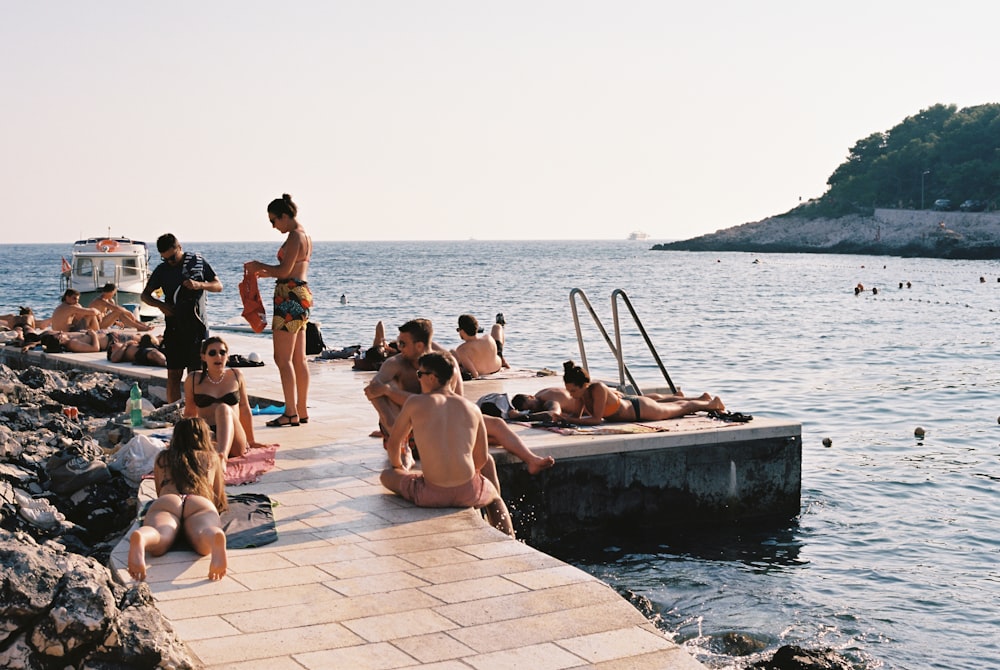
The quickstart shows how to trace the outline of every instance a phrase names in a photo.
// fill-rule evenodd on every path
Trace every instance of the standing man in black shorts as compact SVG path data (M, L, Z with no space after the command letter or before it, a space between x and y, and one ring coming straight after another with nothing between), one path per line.
M185 369L192 371L200 369L200 346L208 334L205 318L205 291L221 293L223 286L211 266L199 253L184 252L176 237L168 233L157 238L157 248L163 262L155 268L142 294L142 301L161 310L165 317L165 330L163 339L168 371L167 402L175 402L181 398L181 385ZM164 300L157 300L153 294L156 289L162 290Z

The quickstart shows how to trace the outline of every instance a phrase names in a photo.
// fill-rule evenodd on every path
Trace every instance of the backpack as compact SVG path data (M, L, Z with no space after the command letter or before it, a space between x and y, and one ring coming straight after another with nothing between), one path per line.
M306 355L315 355L319 354L326 348L318 324L310 320L306 325Z

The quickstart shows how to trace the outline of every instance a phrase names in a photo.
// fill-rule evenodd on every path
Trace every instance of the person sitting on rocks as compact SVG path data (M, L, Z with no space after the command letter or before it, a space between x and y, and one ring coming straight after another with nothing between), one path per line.
M117 323L124 327L130 327L140 331L147 331L152 330L152 326L144 323L138 319L128 310L116 303L115 298L118 289L114 283L107 283L101 289L100 295L90 302L88 307L98 311L100 328L107 328Z
M175 426L169 448L160 452L155 459L154 478L157 497L149 506L141 527L133 531L129 539L128 570L133 579L140 581L146 579L147 569L145 555L159 556L168 551L182 530L194 551L203 556L211 555L208 578L215 581L226 575L227 567L226 538L219 515L227 506L222 462L212 445L209 425L201 418L182 418Z
M386 442L390 467L381 472L380 481L385 487L420 507L464 507L485 508L489 524L513 537L514 531L506 505L500 495L495 465L488 451L486 429L483 416L474 403L451 391L449 383L456 370L449 354L430 353L420 356L417 374L422 392L408 397ZM406 444L412 430L414 439L421 445L421 472L411 472L412 459L407 458Z

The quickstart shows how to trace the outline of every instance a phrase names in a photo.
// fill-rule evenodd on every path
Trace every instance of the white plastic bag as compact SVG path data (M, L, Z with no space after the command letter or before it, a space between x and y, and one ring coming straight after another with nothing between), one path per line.
M135 436L110 457L107 464L110 468L121 472L131 486L138 487L144 475L152 473L156 456L167 447L163 441L140 434Z

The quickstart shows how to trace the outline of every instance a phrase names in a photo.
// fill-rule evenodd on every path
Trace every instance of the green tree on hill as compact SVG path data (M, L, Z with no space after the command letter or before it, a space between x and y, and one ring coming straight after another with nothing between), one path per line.
M1000 104L991 103L958 110L955 105L937 104L905 119L887 132L878 132L858 141L850 150L846 161L835 169L827 182L829 189L821 198L794 209L787 214L815 217L828 217L868 211L876 207L917 209L930 206L937 198L949 198L956 205L966 199L983 200L994 210L1000 203Z

